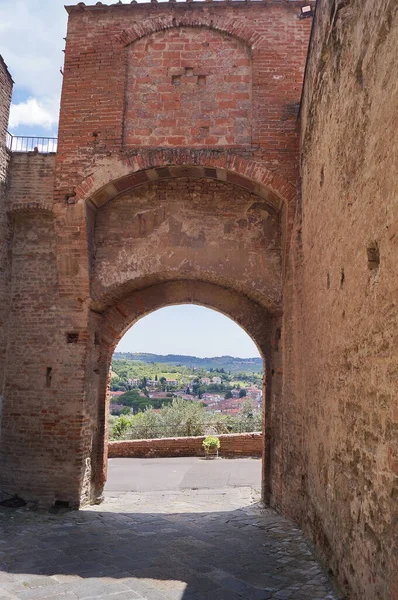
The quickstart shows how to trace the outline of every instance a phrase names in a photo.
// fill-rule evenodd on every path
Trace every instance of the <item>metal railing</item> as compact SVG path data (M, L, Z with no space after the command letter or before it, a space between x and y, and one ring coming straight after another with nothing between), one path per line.
M7 137L6 144L8 149L13 152L26 152L49 153L53 153L57 151L57 138L47 137L15 136L8 132L7 133Z

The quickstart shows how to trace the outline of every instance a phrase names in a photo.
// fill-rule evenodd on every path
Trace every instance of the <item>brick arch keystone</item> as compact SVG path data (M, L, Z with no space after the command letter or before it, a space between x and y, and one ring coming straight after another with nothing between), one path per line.
M158 32L178 27L185 27L208 28L231 36L238 39L251 48L255 48L261 41L264 37L259 33L254 31L239 19L227 18L221 15L217 15L204 13L189 13L180 15L171 14L147 19L137 23L117 36L117 41L123 45L127 46L141 38Z
M99 207L127 190L156 180L174 177L183 177L198 176L216 179L243 187L261 196L269 197L270 193L276 199L271 202L278 208L285 204L290 214L293 208L297 193L296 187L287 180L266 168L261 162L239 156L228 151L221 152L217 151L196 149L166 149L164 150L143 150L138 154L125 159L117 158L105 159L98 165L97 169L82 181L75 189L75 200L79 203L90 201L94 206Z

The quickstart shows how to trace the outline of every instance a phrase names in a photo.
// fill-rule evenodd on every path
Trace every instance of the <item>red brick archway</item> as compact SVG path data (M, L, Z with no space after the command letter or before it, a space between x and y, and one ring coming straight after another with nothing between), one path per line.
M145 36L161 31L177 27L205 27L234 37L253 48L265 38L259 32L255 32L240 20L223 17L225 16L206 13L188 13L186 14L169 14L144 20L125 30L121 34L117 36L117 40L124 45L128 45Z
M297 193L296 187L287 180L266 168L262 163L238 155L230 151L215 151L189 148L182 149L142 150L123 159L114 157L110 160L104 159L99 163L98 168L81 182L75 189L75 200L79 202L89 200L97 207L112 199L122 192L155 179L186 176L188 172L182 173L173 167L182 167L188 169L192 167L202 168L199 176L218 179L239 185L262 196L268 192L274 195L278 200L273 201L274 206L279 203L279 207L286 205L289 209L294 206Z
M139 290L114 303L92 325L96 329L100 344L98 364L99 368L98 397L98 428L92 458L95 494L100 494L106 480L108 451L107 446L107 416L109 412L109 378L111 359L116 346L125 333L141 318L154 311L167 306L182 304L196 304L215 310L227 316L240 326L253 340L264 360L265 370L263 397L263 430L265 440L263 462L263 499L268 503L272 494L271 485L272 453L272 391L275 392L280 384L280 372L278 358L279 333L281 324L280 317L271 315L261 306L244 295L220 286L201 281L169 281Z

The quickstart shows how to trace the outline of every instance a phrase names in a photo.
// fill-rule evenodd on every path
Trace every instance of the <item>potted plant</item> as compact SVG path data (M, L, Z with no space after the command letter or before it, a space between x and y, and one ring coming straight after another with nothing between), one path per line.
M204 448L205 452L205 456L208 458L213 457L218 457L218 451L220 447L220 441L218 437L212 435L208 435L205 439L202 444Z

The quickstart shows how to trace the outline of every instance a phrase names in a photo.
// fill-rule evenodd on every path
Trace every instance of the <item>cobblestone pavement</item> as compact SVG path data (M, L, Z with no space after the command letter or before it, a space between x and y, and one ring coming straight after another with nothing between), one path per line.
M88 598L167 600L335 600L330 583L298 530L290 522L258 503L258 493L247 487L212 490L189 490L177 492L119 493L108 496L103 504L81 510L54 514L24 509L0 508L0 600L81 600Z

